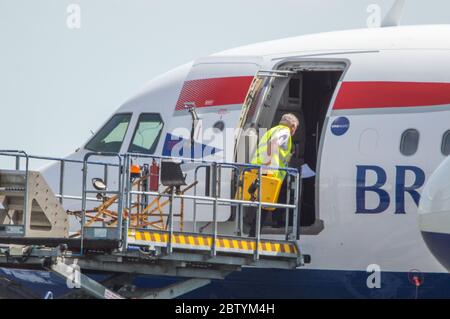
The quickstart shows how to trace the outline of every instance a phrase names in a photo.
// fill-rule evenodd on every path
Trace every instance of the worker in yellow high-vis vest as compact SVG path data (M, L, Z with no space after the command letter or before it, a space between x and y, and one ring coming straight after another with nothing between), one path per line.
M283 115L278 125L272 128L265 133L259 142L253 158L251 164L267 166L275 168L276 167L284 168L288 167L290 159L292 155L292 138L299 126L299 121L296 116L290 113L288 113ZM271 175L283 181L287 171L272 169L263 169L262 174ZM256 228L256 208L252 207L249 212L254 216L251 228L250 227L249 237L254 237ZM269 212L263 209L261 215L261 230Z

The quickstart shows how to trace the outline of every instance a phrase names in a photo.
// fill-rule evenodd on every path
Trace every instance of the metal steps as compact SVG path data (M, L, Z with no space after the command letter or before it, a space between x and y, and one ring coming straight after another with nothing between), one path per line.
M55 237L67 237L68 233L68 222L67 215L55 195L39 172L29 171L26 175L25 171L15 170L0 170L0 236Z

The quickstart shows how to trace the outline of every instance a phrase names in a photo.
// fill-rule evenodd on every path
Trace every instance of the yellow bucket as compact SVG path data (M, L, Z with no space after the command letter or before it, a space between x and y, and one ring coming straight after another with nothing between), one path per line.
M262 175L261 188L261 192L262 202L271 203L277 203L282 183L279 179L269 175ZM242 187L235 198L242 199L248 201L252 201L252 195L248 191L249 188L254 182L258 177L258 174L253 171L248 171L244 173ZM272 211L276 208L270 207L262 207L266 210ZM256 200L258 200L258 188L254 194Z

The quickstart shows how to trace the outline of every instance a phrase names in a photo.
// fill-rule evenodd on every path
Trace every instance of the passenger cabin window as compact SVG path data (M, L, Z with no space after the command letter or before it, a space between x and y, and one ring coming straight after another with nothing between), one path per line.
M127 113L128 114L117 114L112 117L100 130L89 142L86 146L86 149L91 150L97 152L112 152L116 153L120 152L121 147L131 118L131 114Z
M419 143L419 132L415 129L408 129L403 133L401 137L400 150L401 153L406 156L411 156L415 154L417 152Z
M441 150L443 155L448 156L450 155L450 130L449 130L444 133L442 143Z
M155 113L144 113L139 116L138 123L131 143L129 148L129 152L136 153L149 154L153 154L155 151L163 128L164 124L160 115Z

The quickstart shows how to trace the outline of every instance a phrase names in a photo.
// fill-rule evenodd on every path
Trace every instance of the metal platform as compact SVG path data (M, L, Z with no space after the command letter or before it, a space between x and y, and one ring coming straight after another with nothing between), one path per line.
M0 263L0 267L46 270L66 279L74 288L69 297L89 296L97 298L173 298L208 284L213 279L224 279L227 275L244 267L294 269L309 261L309 257L300 249L297 228L299 217L298 206L291 204L278 204L235 198L222 198L218 190L223 169L232 169L234 176L240 176L248 169L259 169L259 179L261 179L261 168L250 164L192 162L199 167L210 169L211 194L196 195L197 173L195 169L195 182L183 190L177 189L184 181L173 179L165 184L162 176L163 191L151 191L140 185L148 176L133 176L130 171L131 157L163 161L167 158L132 154L88 153L83 160L76 163L83 166L83 181L81 197L63 193L64 169L68 160L30 156L21 151L0 151L0 156L12 156L16 158L16 170L0 171ZM184 230L183 214L175 214L173 204L177 199L183 204L189 200L194 201L194 211L196 201L210 202L213 217L209 233L198 232L195 218L190 232ZM289 209L293 210L292 226L286 225L282 241L261 237L260 215L263 207L285 208L287 221ZM58 194L53 193L40 173L28 170L28 162L33 158L57 161L61 164L60 189ZM133 292L125 289L136 275L162 275L186 279L175 285L157 290ZM87 184L87 172L90 165L102 165L105 169L105 180L109 166L118 167L117 189L90 189ZM76 216L81 220L79 231L68 236L67 216L62 207L63 198L80 199L81 209ZM223 235L218 229L217 208L219 203L234 208L236 228ZM256 236L250 238L242 233L242 209L247 206L256 207ZM288 202L291 190L294 194L294 204L299 193L299 173L294 170L288 178ZM83 273L90 271L107 274L116 273L108 284L95 281ZM115 164L89 161L92 155L118 159ZM87 200L99 202L97 208L87 209ZM20 158L26 161L25 170L20 170ZM149 208L154 203L158 206L157 215ZM261 198L261 187L257 187L256 198ZM108 288L110 284L121 287L115 290ZM162 206L168 206L168 213L161 211ZM157 223L146 222L157 216ZM187 193L194 186L194 196ZM96 194L97 198L88 198L88 194ZM142 223L147 227L138 227Z
M172 236L172 245L173 249L200 251L210 251L213 244L213 235L209 235L190 233L184 233L174 232ZM248 238L225 236L217 236L215 243L217 253L230 253L248 255L253 255L256 249L256 241ZM167 233L160 231L140 229L130 229L128 233L128 245L159 247L167 247L169 242L169 236ZM274 240L261 240L259 243L259 253L261 257L265 256L269 256L293 258L299 258L300 254L299 250L295 242L280 241Z

